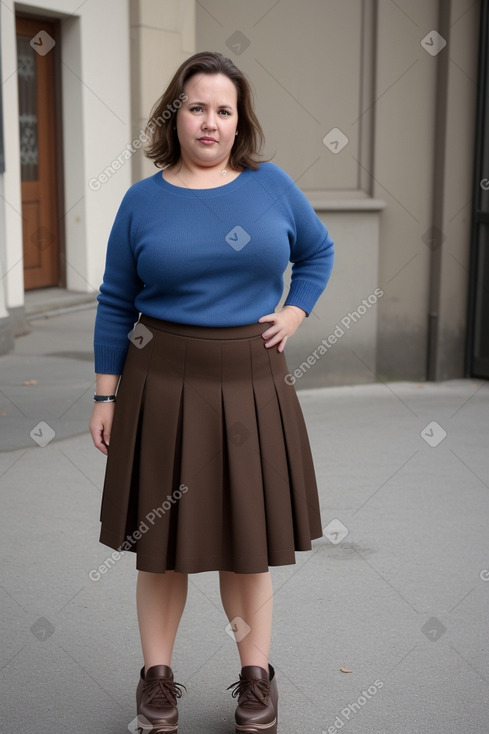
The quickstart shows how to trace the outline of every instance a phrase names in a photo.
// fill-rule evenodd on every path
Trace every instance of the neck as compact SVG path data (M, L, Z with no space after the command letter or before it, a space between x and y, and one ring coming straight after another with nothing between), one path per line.
M228 167L226 169L224 161L212 166L199 166L180 159L176 164L165 169L162 173L164 179L177 186L189 188L215 188L231 182L239 175L241 171Z
M232 170L228 164L230 159L226 159L214 165L208 166L200 166L191 162L181 158L174 168L175 175L181 175L185 177L199 179L209 178L214 178L222 175L222 171L231 172Z

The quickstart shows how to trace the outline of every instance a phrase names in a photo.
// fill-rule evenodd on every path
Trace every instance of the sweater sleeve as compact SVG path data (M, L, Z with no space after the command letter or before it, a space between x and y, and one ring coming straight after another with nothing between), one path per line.
M334 255L334 244L325 225L321 221L306 197L298 187L291 181L286 203L291 215L295 232L291 242L290 260L292 264L292 273L290 289L284 304L297 306L304 310L308 317L327 284L333 267Z
M137 272L137 265L132 246L132 236L136 226L134 213L137 208L131 188L124 198L119 209L112 227L108 242L104 277L97 300L98 304L95 322L94 341L95 373L121 374L129 343L128 334L140 315L134 305L136 296L144 286Z

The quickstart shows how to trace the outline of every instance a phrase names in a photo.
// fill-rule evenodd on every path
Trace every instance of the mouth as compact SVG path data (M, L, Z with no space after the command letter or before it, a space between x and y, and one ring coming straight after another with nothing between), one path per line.
M210 145L218 142L214 138L206 136L199 138L198 141L205 145Z

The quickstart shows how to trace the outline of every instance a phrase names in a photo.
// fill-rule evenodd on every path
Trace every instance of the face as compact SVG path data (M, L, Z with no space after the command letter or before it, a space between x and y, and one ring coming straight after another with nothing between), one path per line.
M184 91L188 98L178 111L176 125L183 161L200 167L225 166L234 143L238 120L237 107L237 91L233 82L224 74L203 74L199 73L190 78L185 85Z

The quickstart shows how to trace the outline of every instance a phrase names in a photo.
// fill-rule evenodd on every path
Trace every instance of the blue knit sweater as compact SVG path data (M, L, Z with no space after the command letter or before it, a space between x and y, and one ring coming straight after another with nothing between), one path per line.
M174 186L163 179L161 171L133 185L124 196L109 237L104 278L99 293L94 338L95 372L120 375L129 343L128 334L140 313L173 322L205 326L236 326L256 323L260 317L274 311L282 295L284 286L283 275L289 261L293 264L290 288L284 304L298 306L309 314L328 282L333 262L333 241L304 195L285 172L272 163L262 163L257 171L246 169L230 183L211 189L191 189Z

